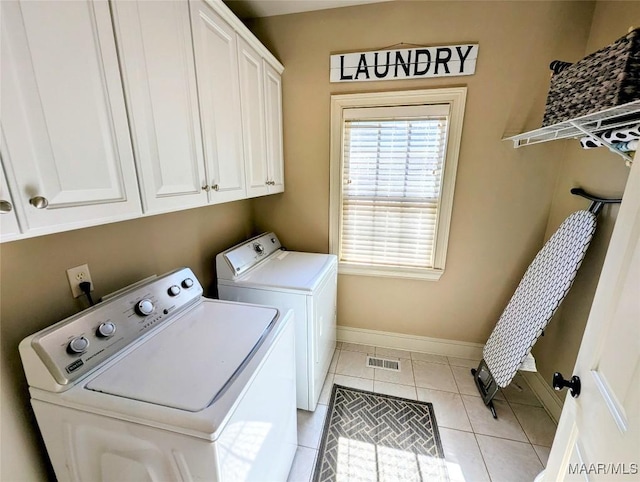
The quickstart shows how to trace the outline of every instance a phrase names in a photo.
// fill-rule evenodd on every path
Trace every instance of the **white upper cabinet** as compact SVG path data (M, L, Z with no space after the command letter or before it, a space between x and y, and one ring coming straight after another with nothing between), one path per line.
M188 3L180 0L160 2L132 1L113 3L114 20L121 59L121 65L130 116L133 143L140 174L140 185L145 213L157 213L246 198L242 148L235 31L203 2Z
M267 156L268 178L270 182L269 189L269 194L276 193L284 191L284 168L283 145L282 114L282 96L281 75L269 64L263 60L264 68L265 110L266 148Z
M0 1L0 113L2 173L0 188L0 241L7 241L155 214L225 202L283 191L282 100L280 77L283 67L220 0L109 1L103 0Z
M1 99L1 122L6 142L2 147L2 157L24 232L29 235L43 234L134 217L141 214L140 202L109 6L105 1L52 1L45 2L1 2L2 32L1 70L2 74Z
M144 211L149 214L205 205L208 201L207 187L208 183L203 152L188 3L181 1L144 2L117 1L112 3L114 22L120 57L123 81L128 104L133 145L140 176L140 188Z
M207 181L214 202L226 202L246 198L245 179L245 164L242 141L242 129L238 83L238 63L235 30L206 3L202 1L191 2L191 16L193 43L195 57L205 157L207 165Z
M268 177L266 145L264 87L264 68L261 56L243 39L239 38L238 47L243 138L246 163L247 194L250 197L268 194Z
M247 195L251 197L284 191L282 136L281 85L280 74L264 60L260 54L247 42L239 37L238 42L240 82L240 94L242 110L242 123L246 165Z

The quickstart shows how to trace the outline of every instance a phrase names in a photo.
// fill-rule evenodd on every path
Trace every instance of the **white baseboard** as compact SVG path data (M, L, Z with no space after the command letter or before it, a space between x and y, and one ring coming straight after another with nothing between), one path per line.
M558 423L563 407L563 400L559 398L555 390L550 386L539 372L526 372L522 371L521 373L546 410L555 422Z
M342 342L353 343L418 352L463 358L482 359L482 344L412 335L356 328L344 326L337 326L337 340Z

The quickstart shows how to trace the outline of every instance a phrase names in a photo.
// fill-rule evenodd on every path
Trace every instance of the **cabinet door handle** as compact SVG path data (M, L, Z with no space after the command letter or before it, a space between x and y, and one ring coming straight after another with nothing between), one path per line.
M210 186L206 184L205 184L202 186L202 190L208 192L210 190Z
M45 197L39 196L35 196L29 200L29 203L33 206L38 209L43 209L47 207L48 205L48 201Z
M219 190L219 186L218 184L214 184L213 183L212 188L214 191L218 191Z
M5 200L0 200L0 213L4 214L12 211L13 207L11 203Z

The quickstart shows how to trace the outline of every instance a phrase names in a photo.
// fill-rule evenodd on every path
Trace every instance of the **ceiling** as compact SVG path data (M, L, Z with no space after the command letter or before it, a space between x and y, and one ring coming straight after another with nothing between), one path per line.
M288 14L319 10L336 8L389 1L390 0L224 0L224 2L239 18L244 19Z

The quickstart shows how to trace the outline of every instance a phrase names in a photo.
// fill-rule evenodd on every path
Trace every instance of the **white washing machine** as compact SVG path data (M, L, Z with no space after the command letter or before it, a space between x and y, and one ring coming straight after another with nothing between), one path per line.
M297 447L295 392L293 313L272 308L204 299L199 281L187 267L140 284L23 340L19 348L30 389L32 405L58 481L245 481L286 480Z
M281 310L291 309L295 312L297 408L314 411L336 346L337 259L335 255L284 251L275 233L264 233L216 255L216 263L219 297L224 300L239 301L273 306Z

